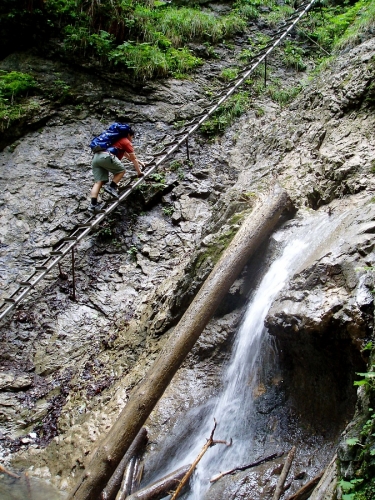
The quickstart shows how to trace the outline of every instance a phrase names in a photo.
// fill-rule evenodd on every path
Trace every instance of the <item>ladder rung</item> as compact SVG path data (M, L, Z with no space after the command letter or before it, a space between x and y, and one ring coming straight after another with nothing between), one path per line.
M92 224L88 223L84 224L78 224L78 228L87 228L92 226Z
M69 237L65 237L64 236L63 241L74 241L78 238L75 236L67 236Z
M62 255L63 253L63 252L59 250L54 250L56 251L52 251L51 250L50 255Z
M34 285L27 281L21 281L17 284L19 284L19 286L26 287L33 287Z
M11 298L5 298L3 299L5 303L10 303L14 304L16 302L15 299Z
M43 271L48 269L47 266L39 265L41 266L35 266L35 270L38 271Z

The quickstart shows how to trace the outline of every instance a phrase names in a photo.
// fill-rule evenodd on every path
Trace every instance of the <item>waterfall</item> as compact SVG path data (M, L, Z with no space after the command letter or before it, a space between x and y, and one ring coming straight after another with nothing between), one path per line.
M223 389L215 401L211 403L211 408L204 422L196 431L196 436L189 435L189 444L181 443L180 457L169 469L174 470L193 461L212 432L215 418L217 423L214 439L233 440L233 444L230 448L219 444L209 449L197 466L191 485L191 490L185 498L192 500L202 500L210 485L209 479L220 472L254 461L255 438L252 426L252 417L254 413L254 399L253 395L259 381L257 373L272 355L272 343L264 325L264 321L274 299L294 274L308 265L309 261L317 259L327 252L327 246L333 247L329 241L338 237L339 233L335 233L345 214L336 217L325 214L315 214L303 220L288 225L272 236L278 243L279 251L248 303L246 312L237 333L230 360L223 378Z

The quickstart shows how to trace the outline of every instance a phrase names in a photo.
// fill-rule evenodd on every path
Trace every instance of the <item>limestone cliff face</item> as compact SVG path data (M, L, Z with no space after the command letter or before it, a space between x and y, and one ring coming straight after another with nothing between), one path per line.
M352 383L355 371L366 366L360 348L371 337L373 325L372 272L366 269L374 265L375 192L375 156L373 90L375 39L371 39L345 52L308 84L290 107L281 108L264 96L257 103L264 111L262 118L253 108L222 137L210 143L197 134L190 145L192 163L187 163L184 150L164 168L162 188L143 190L129 200L99 230L79 246L77 254L77 302L71 301L70 261L62 264L67 281L52 273L1 327L2 366L0 376L2 455L16 467L31 467L31 475L47 478L62 492L67 491L82 463L126 403L128 393L146 371L204 279L241 221L242 214L251 210L253 196L260 196L277 180L289 192L297 208L296 225L313 211L328 212L341 220L333 239L324 243L309 264L298 271L273 304L265 322L281 351L284 385L279 391L289 406L280 407L281 420L287 422L288 408L315 432L323 450L319 465L327 464L339 434L353 414L355 398ZM72 69L18 54L1 63L1 69L33 67L36 72L66 71L81 96L79 105L44 109L39 130L31 130L0 153L2 188L0 236L1 298L14 289L15 282L23 278L76 224L84 221L91 182L89 140L120 112L137 126L135 148L144 160L163 141L168 142L174 122L199 113L208 102L202 88L215 71L214 65L193 81L174 81L150 85L136 93L86 75L75 75ZM148 422L157 450L162 448L164 437L171 432L180 418L218 391L221 367L226 358L248 294L268 256L268 250L249 264L166 393ZM254 494L254 482L240 477L242 495ZM321 432L330 417L333 399L335 406L334 425ZM214 491L212 498L229 498L224 486ZM328 403L323 397L329 384L332 400ZM300 453L317 453L310 444ZM129 165L128 178L134 173Z

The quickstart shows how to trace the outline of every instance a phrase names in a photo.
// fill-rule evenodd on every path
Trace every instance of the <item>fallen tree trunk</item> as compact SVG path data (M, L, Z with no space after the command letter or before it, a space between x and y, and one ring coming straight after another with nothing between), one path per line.
M167 496L170 491L176 489L182 479L190 469L191 465L186 465L171 473L163 477L151 484L127 497L126 500L158 500Z
M254 208L251 214L247 217L183 316L157 359L141 382L133 390L125 407L107 435L92 454L83 474L79 478L75 487L68 497L69 500L96 500L104 486L107 479L112 473L169 384L171 380L197 340L232 284L250 258L275 228L283 212L290 207L289 197L284 190L278 188L259 206Z
M132 458L140 453L140 451L147 442L147 430L144 428L142 428L137 435L118 465L100 496L101 500L114 500L123 480L124 472L128 464Z

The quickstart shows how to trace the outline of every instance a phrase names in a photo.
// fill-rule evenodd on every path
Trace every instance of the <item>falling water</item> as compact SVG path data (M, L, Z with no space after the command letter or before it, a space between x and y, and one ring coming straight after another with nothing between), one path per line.
M210 484L209 479L219 472L247 463L255 458L251 454L255 439L251 426L251 417L253 410L253 392L258 381L256 375L261 350L265 360L264 352L270 344L267 331L264 326L264 320L275 297L294 273L306 266L309 260L318 258L320 247L327 250L327 241L334 236L335 232L343 217L330 217L325 214L310 217L298 225L279 231L273 238L283 244L284 248L280 255L272 263L250 301L241 326L238 331L231 359L225 375L223 385L224 389L195 437L189 436L190 444L181 447L181 460L173 464L173 469L187 463L191 463L196 457L212 431L215 417L218 423L214 438L228 440L233 439L233 446L223 449L221 444L209 449L197 467L191 490L187 498L191 500L202 500Z

